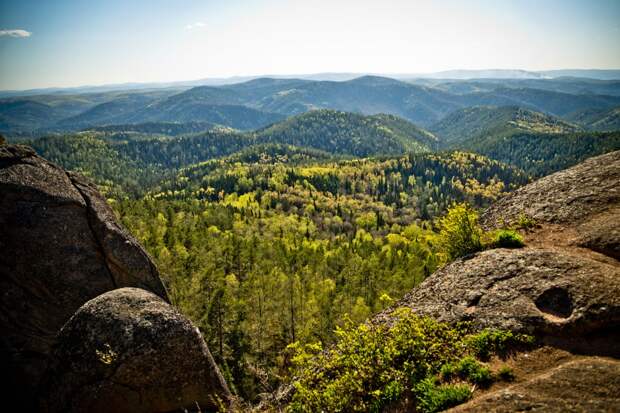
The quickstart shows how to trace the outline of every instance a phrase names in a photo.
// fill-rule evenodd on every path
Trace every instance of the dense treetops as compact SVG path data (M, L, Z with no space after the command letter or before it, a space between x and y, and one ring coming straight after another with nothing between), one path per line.
M483 138L487 136L508 136L518 132L541 133L554 134L575 132L579 130L579 127L555 117L531 110L515 106L498 107L488 106L477 106L458 110L445 117L431 128L446 144L463 142L473 138Z
M329 110L318 110L292 117L286 120L256 132L257 142L274 142L315 148L338 154L348 154L362 157L381 154L400 154L408 151L413 152L429 151L429 145L436 145L437 139L431 134L402 119L387 115L367 116L351 113Z

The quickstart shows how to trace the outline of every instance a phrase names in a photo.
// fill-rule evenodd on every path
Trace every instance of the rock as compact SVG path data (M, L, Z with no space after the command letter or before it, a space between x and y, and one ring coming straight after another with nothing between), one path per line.
M511 412L522 411L545 412L616 412L620 410L620 361L598 357L589 357L565 363L547 373L539 375L525 382L514 385L504 389L480 396L472 401L450 410L450 412Z
M216 409L216 396L226 405L230 398L230 393L198 329L182 315L158 296L138 288L122 288L104 294L84 304L59 332L45 389L43 410L51 412L162 412L183 409Z
M501 329L534 335L552 342L564 342L568 345L581 348L591 343L591 339L620 324L620 267L556 251L541 249L495 249L482 252L472 257L460 259L437 271L404 297L395 307L406 306L414 309L417 313L430 316L445 322L470 321L475 327ZM375 321L389 320L391 309L375 317ZM618 353L619 349L610 342L608 351ZM578 337L584 338L581 343L574 340Z
M517 222L521 214L533 219L538 223L548 223L576 225L586 218L589 219L620 204L620 150L588 159L573 167L542 178L519 189L496 202L482 215L480 221L484 228L496 228L508 223Z
M0 303L0 356L3 368L3 381L9 385L5 389L12 399L27 411L46 365L51 346L58 331L79 307L87 301L107 291L124 286L135 286L151 291L167 301L167 295L153 262L141 246L124 230L118 225L111 210L94 186L78 175L69 173L40 157L29 147L18 145L1 145L0 150L0 268L0 289L2 296Z

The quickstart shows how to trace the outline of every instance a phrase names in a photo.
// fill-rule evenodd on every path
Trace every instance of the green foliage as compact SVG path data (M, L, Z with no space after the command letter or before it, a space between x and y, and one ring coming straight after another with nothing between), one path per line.
M502 354L513 348L521 346L528 346L532 344L534 340L533 337L521 334L516 334L510 331L494 330L486 330L478 334L469 338L468 346L472 348L475 356L481 359L487 359L494 353Z
M620 149L620 132L584 132L553 134L546 134L530 132L518 132L508 136L502 135L485 136L484 138L475 138L458 145L462 150L473 151L517 167L523 170L529 175L537 177L544 176L554 172L568 168L579 163L588 158Z
M489 368L484 366L472 356L466 356L453 365L449 363L443 366L441 370L441 374L442 378L449 380L455 376L481 386L488 386L492 381L492 376Z
M443 411L465 402L471 398L473 392L471 387L466 384L446 384L438 385L437 380L432 376L421 381L415 386L414 391L417 395L417 407L420 412L429 413Z
M507 365L503 365L498 371L497 373L497 377L501 380L509 382L514 381L515 377L513 370L508 366Z
M497 248L521 248L525 245L522 237L519 233L514 230L506 229L502 229L495 232L493 240L490 247Z
M453 204L445 215L438 219L437 225L439 229L439 240L447 255L448 260L453 260L459 257L483 250L483 247L481 240L482 232L478 224L478 214L467 204Z
M296 345L289 348L295 352L292 374L296 390L289 408L293 412L327 411L378 411L399 398L409 389L418 406L424 411L437 411L467 400L471 395L471 387L465 383L487 385L493 380L490 371L475 358L479 351L477 344L488 341L488 337L493 337L495 346L488 346L489 355L498 348L497 341L501 341L501 348L506 349L515 342L504 338L510 333L485 331L471 334L464 326L453 326L415 315L409 308L400 308L392 314L391 326L370 324L356 326L350 323L337 330L337 342L333 347L308 354L308 348ZM446 384L437 385L439 375ZM459 379L461 383L453 383L454 379Z
M516 223L516 229L519 229L528 230L535 227L536 223L534 219L528 216L524 213L521 213L518 218L518 219Z

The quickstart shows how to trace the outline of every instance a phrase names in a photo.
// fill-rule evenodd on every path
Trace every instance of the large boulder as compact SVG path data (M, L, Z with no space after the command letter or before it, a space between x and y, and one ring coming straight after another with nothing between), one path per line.
M591 158L571 168L549 175L521 188L498 201L481 215L481 225L488 229L497 228L507 224L513 224L524 218L533 221L539 228L530 239L530 244L551 244L585 248L603 254L616 260L620 259L620 150Z
M497 249L482 252L471 257L460 259L437 271L404 297L397 305L413 308L417 313L434 317L439 320L448 322L469 321L476 327L508 330L534 335L550 343L560 343L586 351L592 340L609 339L605 352L620 352L609 332L620 325L620 266L610 264L553 250L533 248L515 250ZM375 321L390 320L391 309L376 316Z
M69 173L40 157L29 147L17 145L0 145L0 263L0 355L4 388L9 398L28 410L47 363L49 353L57 332L79 307L87 301L107 291L124 286L135 286L151 291L167 301L167 295L152 260L136 240L117 224L114 214L94 186L78 175Z
M481 217L481 222L484 227L491 228L517 222L522 215L534 220L538 223L553 223L573 226L616 207L620 204L620 150L603 155L590 158L575 166L542 178L517 190L493 204Z
M198 329L182 315L158 296L138 288L122 288L104 294L84 304L67 323L59 333L43 396L43 410L51 412L164 412L186 408L192 410L215 410L220 402L225 406L229 403L230 393Z

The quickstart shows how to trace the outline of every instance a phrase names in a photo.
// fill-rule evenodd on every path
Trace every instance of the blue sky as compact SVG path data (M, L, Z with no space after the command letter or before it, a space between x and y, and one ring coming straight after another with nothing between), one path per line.
M511 68L538 70L565 68L620 69L620 0L523 0L519 1L479 0L460 1L394 0L369 1L365 0L228 0L220 1L152 0L60 1L0 0L0 89L20 89L40 87L89 85L131 82L169 81L242 75L336 72L417 73L456 69Z

